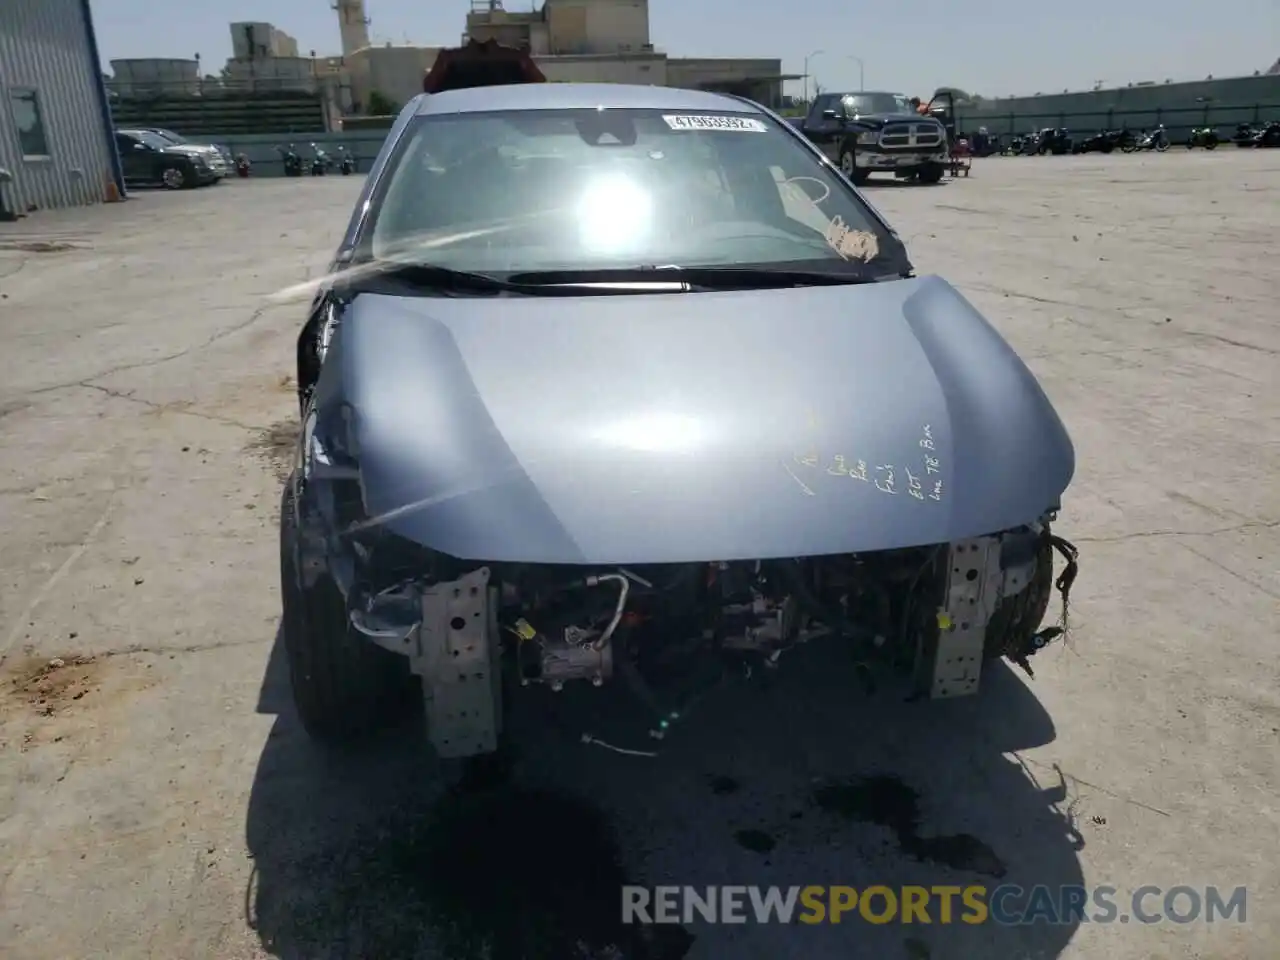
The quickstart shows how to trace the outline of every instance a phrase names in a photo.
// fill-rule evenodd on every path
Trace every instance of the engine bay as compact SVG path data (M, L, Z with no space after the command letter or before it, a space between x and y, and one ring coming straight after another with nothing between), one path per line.
M543 686L556 693L576 682L601 688L619 679L647 716L650 735L658 738L680 710L679 679L700 658L747 671L774 668L785 651L823 636L853 647L855 663L872 662L915 676L923 694L937 698L975 693L983 662L1004 655L1031 673L1027 658L1065 630L1066 600L1076 569L1075 548L1050 533L1048 520L974 541L815 558L602 567L464 562L435 553L377 526L334 539L334 513L329 520L308 542L326 545L310 568L324 567L342 585L353 630L384 648L405 656L422 682L431 739L442 755L470 755L497 748L504 675L519 687ZM1052 550L1057 549L1068 562L1056 585L1065 600L1060 624L1040 630L1052 592Z

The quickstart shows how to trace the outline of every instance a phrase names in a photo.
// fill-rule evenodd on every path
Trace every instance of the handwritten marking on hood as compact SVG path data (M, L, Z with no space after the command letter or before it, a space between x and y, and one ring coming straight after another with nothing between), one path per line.
M919 442L920 448L925 451L924 458L926 474L930 476L939 474L941 470L939 458L933 455L937 452L933 436L931 426L926 424L922 429L923 435ZM941 479L933 480L933 491L928 495L930 499L941 502L943 483ZM913 496L917 495L913 491Z
M931 429L926 425L920 447L926 451L925 468L927 472L918 476L903 464L881 464L871 467L867 460L854 458L843 454L825 456L813 450L793 455L793 463L782 462L784 469L808 496L816 496L814 479L805 480L804 475L809 473L850 479L873 485L878 491L887 495L897 495L905 491L914 499L923 502L927 499L940 503L942 499L942 481L933 479L929 474L939 474L941 470L938 459L927 452L935 449ZM925 479L932 483L932 492L926 492ZM905 478L905 489L900 482L899 477Z
M850 228L840 216L836 216L829 223L825 233L825 238L830 247L846 260L870 261L879 254L878 240L874 233Z

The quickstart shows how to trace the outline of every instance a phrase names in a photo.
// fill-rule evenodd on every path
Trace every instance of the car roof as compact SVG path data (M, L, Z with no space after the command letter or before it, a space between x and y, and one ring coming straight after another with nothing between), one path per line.
M656 86L603 83L520 83L460 89L420 96L416 113L420 116L448 113L466 113L507 110L520 111L603 108L622 109L630 108L681 111L712 111L760 114L759 106L730 96L711 92Z

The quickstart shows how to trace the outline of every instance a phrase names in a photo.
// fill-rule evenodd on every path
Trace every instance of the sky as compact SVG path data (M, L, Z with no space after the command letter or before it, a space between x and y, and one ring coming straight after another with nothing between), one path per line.
M1081 90L1144 81L1185 80L1244 75L1269 68L1280 56L1280 0L974 0L920 0L863 5L847 0L650 0L650 41L672 56L781 57L784 73L802 73L808 56L810 76L827 89L881 89L924 95L945 84L989 97ZM219 0L215 3L161 3L154 0L91 0L105 70L112 58L190 58L199 53L207 73L217 73L231 52L229 22L268 21L298 39L300 53L336 54L339 49L337 18L329 0ZM457 45L471 0L366 0L373 42ZM536 0L505 0L508 11L533 9ZM788 85L788 92L800 93L799 83Z

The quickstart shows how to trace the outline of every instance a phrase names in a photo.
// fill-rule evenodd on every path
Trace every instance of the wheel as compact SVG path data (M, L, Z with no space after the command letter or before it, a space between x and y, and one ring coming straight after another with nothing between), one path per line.
M1218 146L1218 141L1214 140L1211 140L1205 143L1205 149L1209 150L1213 150Z
M311 586L303 586L297 559L298 534L294 510L293 477L289 478L282 496L280 524L282 621L281 625L293 700L303 726L310 737L323 743L338 744L365 738L391 723L407 702L413 679L404 660L361 636L349 625L344 598L331 578L325 573Z
M857 186L863 186L868 182L869 171L857 167L854 153L846 151L841 153L839 163L841 171Z
M925 184L937 184L943 179L944 169L941 164L930 164L920 168L917 174L918 182Z
M1164 152L1168 150L1170 145L1168 141L1162 140L1155 145L1155 150L1158 152Z
M188 180L185 171L180 167L172 166L164 169L161 175L161 181L164 186L169 189L174 190L182 189L188 185Z
M1193 142L1189 140L1186 144L1186 148L1189 150L1193 148L1194 144Z

